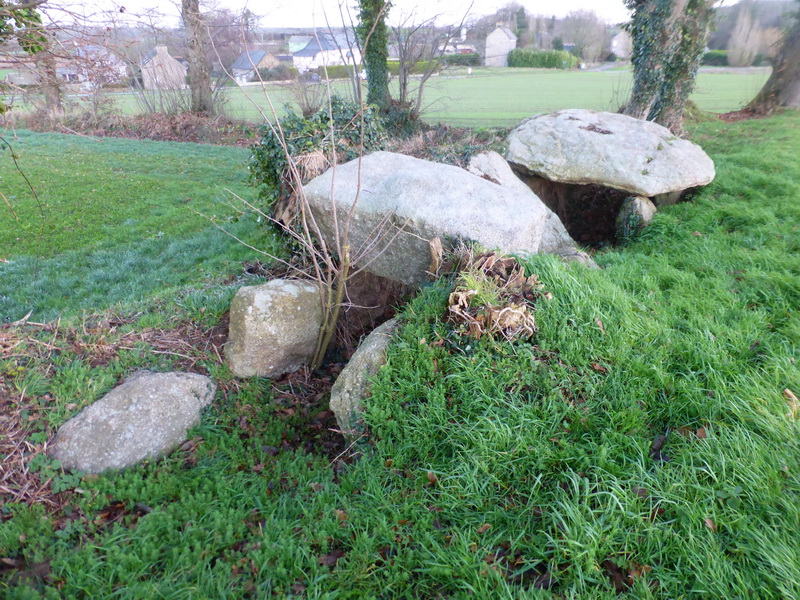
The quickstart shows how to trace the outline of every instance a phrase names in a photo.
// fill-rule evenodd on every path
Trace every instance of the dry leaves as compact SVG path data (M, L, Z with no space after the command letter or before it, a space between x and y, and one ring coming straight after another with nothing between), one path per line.
M788 417L793 420L797 419L800 412L800 402L797 397L790 389L787 388L783 390L783 396L787 399L787 403L789 410Z
M464 261L466 265L460 274L455 287L448 300L448 318L450 322L460 325L464 334L477 339L487 335L499 334L507 340L532 337L537 329L532 311L534 300L546 296L541 290L542 286L535 275L526 277L522 266L512 257L505 257L496 253L485 253Z
M329 553L321 556L318 559L319 564L323 566L327 566L331 568L335 567L338 561L345 555L344 551L340 549L336 549Z
M596 317L595 321L603 335L606 333L604 325L601 319L597 318Z

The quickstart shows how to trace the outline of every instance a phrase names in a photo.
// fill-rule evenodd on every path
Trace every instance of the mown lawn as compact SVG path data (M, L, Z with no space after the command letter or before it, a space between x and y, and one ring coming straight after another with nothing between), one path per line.
M691 132L717 162L717 179L690 202L664 209L638 241L595 255L602 271L564 264L551 257L532 257L524 262L553 298L536 303L537 335L527 343L467 339L442 318L451 284L444 280L428 288L403 311L404 326L375 385L367 417L372 432L360 460L346 465L312 445L298 443L298 434L313 430L327 404L287 405L287 395L266 380L235 381L203 347L181 350L220 383L218 398L193 434L194 444L168 458L106 477L73 478L36 454L54 428L135 368L167 370L182 360L128 341L160 318L161 326L187 327L200 317L208 327L221 319L222 301L201 315L197 309L221 288L216 283L193 292L191 307L154 304L145 316L127 315L124 326L105 330L100 319L66 322L58 329L32 327L0 331L22 342L0 360L7 406L25 405L32 470L67 490L67 507L53 514L40 505L6 504L0 511L0 554L17 566L0 575L0 595L10 598L618 598L797 598L800 592L800 407L791 399L800 389L800 112L762 120L698 125ZM99 361L101 348L125 347Z
M537 69L503 69L479 68L468 76L465 69L452 69L432 78L427 82L424 104L424 119L428 122L463 127L508 127L533 114L569 108L580 108L617 111L627 98L631 88L631 73L628 69L601 71L568 71ZM701 110L720 113L738 110L757 93L769 75L769 68L732 70L724 72L700 72L692 99ZM259 85L241 88L229 87L225 92L225 114L231 118L259 122L263 121L262 112L271 118L272 112ZM266 90L278 115L284 115L286 105L297 107L292 93L283 86L268 83ZM131 94L113 94L115 106L125 114L142 110ZM333 92L348 98L351 94L349 84L342 81L333 81Z
M537 69L491 69L481 68L468 76L465 69L456 70L431 78L426 85L424 100L424 119L428 122L464 127L508 127L533 114L569 108L581 108L617 111L629 96L631 85L631 74L628 70L590 71L568 71ZM768 69L747 69L740 72L700 72L692 98L701 110L721 113L739 109L757 93L770 73ZM245 98L242 90L232 88L227 95L228 100L227 109L233 117L257 121L260 116L252 103ZM281 109L286 102L293 104L291 95L273 86L268 86L275 107ZM263 95L254 92L259 88L244 88L269 115ZM349 91L344 83L336 82L333 88L347 95Z
M247 151L238 148L106 138L98 140L68 135L19 131L17 140L9 140L23 174L15 168L9 148L0 157L0 189L8 203L0 202L0 320L15 321L31 311L33 321L50 320L64 312L96 311L117 303L167 294L177 287L241 271L240 262L252 253L209 223L207 218L215 218L232 232L268 250L275 242L260 230L251 215L240 215L233 194L252 198L246 167ZM22 174L33 184L35 195L28 186Z

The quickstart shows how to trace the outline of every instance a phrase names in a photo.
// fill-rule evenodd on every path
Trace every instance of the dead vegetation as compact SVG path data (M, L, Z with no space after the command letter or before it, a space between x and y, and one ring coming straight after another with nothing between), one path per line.
M15 126L42 132L51 131L97 138L110 137L164 141L189 142L244 147L252 145L256 138L256 127L250 123L228 119L221 116L210 117L203 114L194 113L172 114L151 114L135 116L109 113L94 114L89 112L65 116L57 120L41 118L35 114L17 116Z
M468 256L462 259L463 266L448 300L447 320L458 327L463 334L478 339L482 337L499 335L506 340L533 338L537 329L533 312L536 300L553 298L549 292L545 292L536 275L525 276L524 269L515 258L492 252L488 252L473 256Z

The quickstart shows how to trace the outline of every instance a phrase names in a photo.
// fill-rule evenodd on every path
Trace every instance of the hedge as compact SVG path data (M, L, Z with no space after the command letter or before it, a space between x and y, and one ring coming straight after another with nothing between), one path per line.
M701 64L715 66L728 66L728 52L725 50L711 50L705 54L701 60Z
M539 50L515 49L508 54L508 63L509 67L527 68L549 68L566 69L578 67L579 59L567 51L550 50L552 51Z
M318 73L321 78L326 79L326 69L327 71L327 79L348 79L350 78L354 68L352 65L329 65L328 67L322 66L318 68Z
M470 53L468 54L456 54L443 56L443 61L449 66L480 66L480 55L476 53Z
M295 67L283 64L281 64L271 68L262 68L257 71L262 81L277 81L298 79L298 71Z
M410 71L413 74L421 74L425 73L432 61L419 61L413 65ZM400 65L399 61L389 61L387 64L389 72L392 76L397 76L399 73ZM434 72L440 71L443 65L440 61L435 67Z

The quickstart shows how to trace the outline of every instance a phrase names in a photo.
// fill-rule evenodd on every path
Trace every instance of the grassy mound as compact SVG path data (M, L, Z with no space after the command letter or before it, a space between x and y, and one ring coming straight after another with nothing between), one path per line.
M443 280L424 291L403 313L404 326L376 380L367 416L371 431L359 461L349 463L315 438L326 418L325 399L293 404L282 385L263 380L237 381L218 364L212 345L193 335L184 347L165 351L164 335L133 341L148 322L133 316L122 325L0 331L10 349L0 356L0 384L27 446L30 482L59 487L52 507L19 500L0 508L1 592L8 598L262 598L266 597L381 598L614 598L619 594L639 598L794 598L800 595L800 422L798 359L800 355L800 113L756 121L700 124L694 134L717 162L718 179L690 202L665 209L635 243L594 256L603 271L564 264L549 256L525 261L526 276L535 274L549 300L536 300L534 337L512 341L486 336L476 341L445 319L451 283ZM54 427L109 389L120 376L139 366L163 370L176 366L212 373L222 387L220 396L185 448L168 458L109 476L75 478L38 455ZM175 304L160 329L188 327L199 312ZM219 312L205 317L208 330L218 324ZM207 302L198 291L190 306Z

